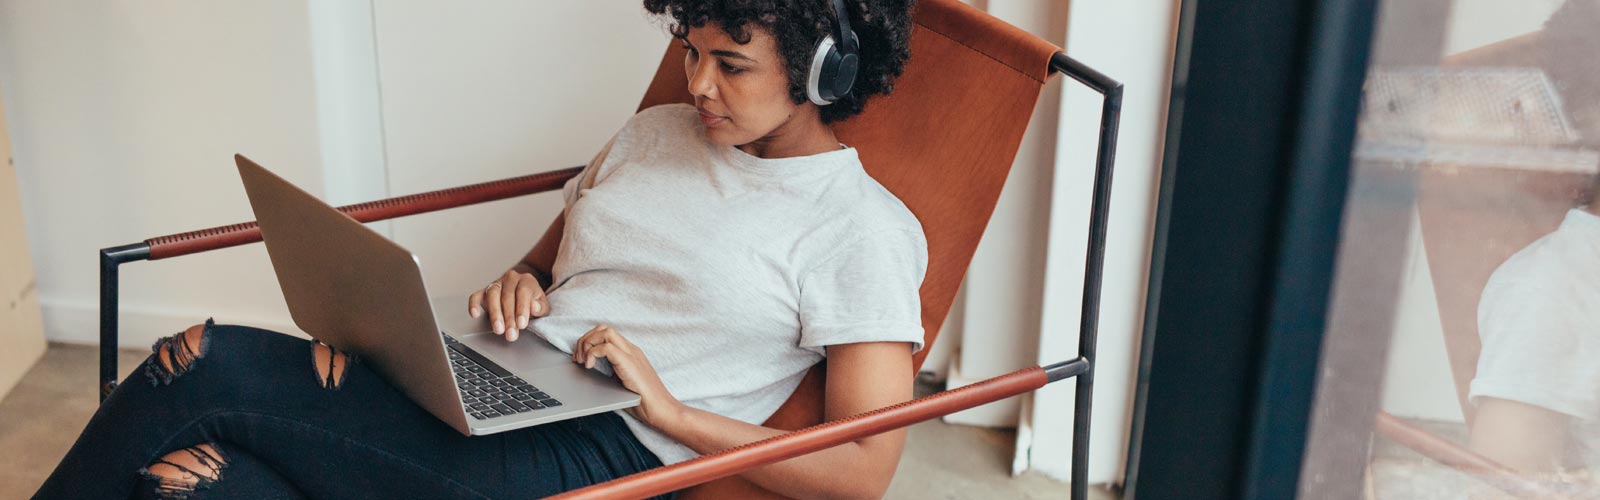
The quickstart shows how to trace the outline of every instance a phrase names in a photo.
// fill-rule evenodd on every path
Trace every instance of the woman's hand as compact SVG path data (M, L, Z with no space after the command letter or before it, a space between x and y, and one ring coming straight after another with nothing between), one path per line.
M600 324L580 337L573 351L573 361L584 364L585 368L592 368L599 358L608 359L616 375L623 383L625 387L641 396L641 405L625 410L632 416L654 427L662 427L670 424L671 420L680 417L685 406L669 393L643 352L608 325Z
M531 315L537 317L543 317L549 315L550 307L541 285L534 275L508 270L504 275L484 288L471 294L468 300L469 314L475 318L482 316L486 306L494 333L505 335L508 341L514 341L518 338L519 332L527 327Z

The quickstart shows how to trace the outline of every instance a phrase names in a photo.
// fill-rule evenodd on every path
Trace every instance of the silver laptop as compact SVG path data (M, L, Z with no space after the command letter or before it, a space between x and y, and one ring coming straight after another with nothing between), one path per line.
M418 404L465 435L483 435L639 405L640 398L613 377L583 367L537 335L525 335L515 343L493 333L485 318L471 318L466 312L466 293L429 299L416 255L239 154L234 157L293 320L300 329L329 345L354 353Z

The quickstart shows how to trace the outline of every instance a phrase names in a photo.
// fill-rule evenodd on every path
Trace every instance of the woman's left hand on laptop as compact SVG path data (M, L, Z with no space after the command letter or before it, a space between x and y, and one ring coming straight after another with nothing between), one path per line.
M609 361L615 374L628 389L640 395L641 401L639 406L626 409L629 414L643 422L658 428L663 427L671 419L680 416L684 407L682 403L669 393L644 353L619 332L607 325L601 323L580 337L573 350L573 361L592 369L601 357Z

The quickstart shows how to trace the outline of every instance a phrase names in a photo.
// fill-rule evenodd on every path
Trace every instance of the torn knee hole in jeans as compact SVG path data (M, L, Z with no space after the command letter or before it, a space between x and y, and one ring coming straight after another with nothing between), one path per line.
M207 488L220 479L222 471L227 465L226 459L213 444L207 443L171 452L138 471L140 475L156 482L155 492L160 499L188 499L193 493Z
M213 318L208 318L205 323L192 326L182 332L156 340L152 345L153 357L144 365L144 372L153 386L169 384L179 376L189 371L194 361L205 356L208 348L211 332L215 325Z
M312 366L321 386L326 389L338 389L343 382L348 365L353 361L352 355L321 342L320 340L311 339Z

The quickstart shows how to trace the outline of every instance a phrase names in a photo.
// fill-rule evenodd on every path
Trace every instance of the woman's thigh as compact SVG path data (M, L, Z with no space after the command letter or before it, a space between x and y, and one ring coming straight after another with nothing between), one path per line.
M174 497L203 498L230 498L272 500L303 500L309 498L272 466L235 445L221 441L213 446L184 450L181 454L165 456L160 462L140 471L143 478L133 497L142 500L166 500Z
M237 325L216 325L208 321L197 342L158 342L151 357L112 394L63 463L94 470L106 450L123 450L147 464L167 453L201 443L227 442L268 464L311 497L384 496L444 496L464 498L544 495L625 474L658 464L627 444L636 443L615 415L605 414L486 436L465 437L411 401L357 356L330 350L311 341L263 329Z

